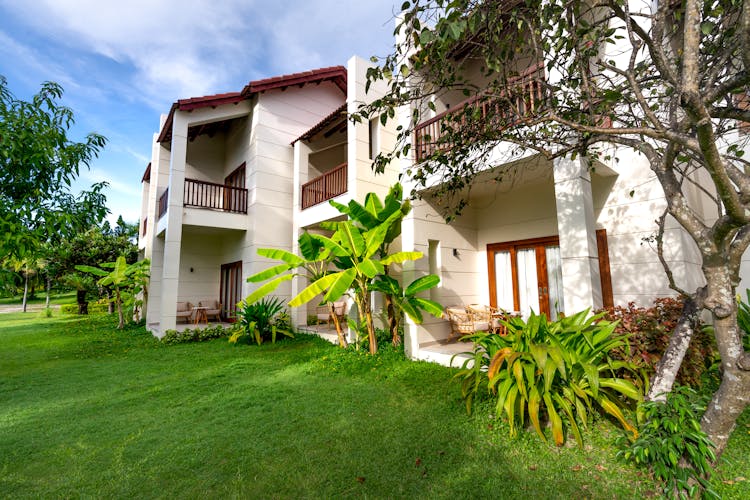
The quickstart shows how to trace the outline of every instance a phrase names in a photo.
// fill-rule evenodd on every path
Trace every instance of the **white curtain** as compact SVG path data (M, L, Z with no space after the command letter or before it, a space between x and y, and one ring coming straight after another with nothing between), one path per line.
M550 319L556 319L558 311L564 311L563 292L562 273L560 251L559 246L549 246L545 248L547 271L547 276L549 287L549 301Z
M534 248L528 249L519 249L516 254L517 258L518 277L518 281L520 304L520 311L524 318L528 318L530 309L539 314L539 296L537 271L536 252Z
M513 311L515 307L514 305L511 262L510 251L501 251L495 253L494 258L497 307L509 311Z

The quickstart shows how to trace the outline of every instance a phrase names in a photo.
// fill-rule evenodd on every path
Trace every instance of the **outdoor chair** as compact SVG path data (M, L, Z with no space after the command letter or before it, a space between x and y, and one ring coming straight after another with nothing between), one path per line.
M317 324L320 324L325 321L329 329L331 326L331 322L333 318L330 313L330 308L328 304L317 307L316 314ZM337 301L332 303L333 307L334 313L341 324L345 320L346 314L346 301Z
M206 318L215 317L217 321L221 322L221 314L222 310L221 308L222 304L216 300L211 299L207 300L203 300L199 302L199 307L206 307L205 314Z
M183 318L187 324L190 322L193 311L193 305L189 302L177 302L176 320Z
M454 337L472 334L475 332L474 325L470 315L466 312L465 308L458 306L450 306L445 309L445 314L450 323L451 331L448 341L451 341Z

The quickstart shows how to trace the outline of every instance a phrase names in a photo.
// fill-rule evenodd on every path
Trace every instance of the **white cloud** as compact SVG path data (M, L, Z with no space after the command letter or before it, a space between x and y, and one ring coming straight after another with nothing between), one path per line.
M268 71L290 72L306 70L324 65L341 64L354 52L366 57L380 49L392 30L391 11L394 0L320 0L298 1L224 0L211 2L203 0L130 0L126 2L102 2L98 0L43 0L31 2L0 0L0 4L24 23L33 26L39 34L65 46L106 57L121 64L132 65L134 71L129 82L118 82L122 87L131 86L137 88L141 100L162 110L165 104L175 99L235 90L250 79L272 76Z

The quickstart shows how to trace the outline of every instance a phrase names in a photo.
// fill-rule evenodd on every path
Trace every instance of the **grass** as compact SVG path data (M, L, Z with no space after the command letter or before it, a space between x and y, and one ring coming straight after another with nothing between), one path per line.
M76 303L76 291L69 291L67 292L50 293L50 303L55 305L70 304ZM12 297L6 297L0 298L0 305L22 305L23 294ZM34 298L27 298L27 304L44 304L46 301L46 295L44 291L37 290Z
M557 450L527 432L511 440L503 423L492 417L490 408L482 407L472 416L466 416L457 388L449 382L453 371L433 364L410 362L391 351L374 358L362 353L345 352L316 338L306 337L273 345L232 347L224 340L164 347L140 327L118 332L111 317L44 317L39 313L15 313L0 318L0 497L240 497L283 498L316 497L513 498L639 498L653 494L656 488L646 474L616 460L611 444L616 428L602 421L585 438L585 450L570 445ZM750 497L749 481L735 481L748 471L748 434L737 430L715 481L726 498Z

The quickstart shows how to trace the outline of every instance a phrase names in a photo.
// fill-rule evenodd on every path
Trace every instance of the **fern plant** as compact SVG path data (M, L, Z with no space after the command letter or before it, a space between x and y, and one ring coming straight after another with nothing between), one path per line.
M634 437L638 431L627 419L623 411L626 400L642 401L642 390L630 380L617 377L615 372L624 369L631 371L637 381L637 372L629 363L611 359L608 353L626 342L626 338L612 335L616 324L601 320L601 314L589 317L587 310L549 323L545 315L531 314L527 322L520 318L512 318L505 322L509 334L503 336L481 332L467 337L475 343L471 359L467 360L455 377L461 382L462 396L470 413L476 393L484 387L496 401L496 413L506 415L512 437L517 433L517 428L525 426L527 418L542 440L547 441L543 427L544 420L549 422L554 443L560 447L565 441L565 426L569 429L581 447L582 443L581 428L587 428L594 411L601 410L615 418Z

